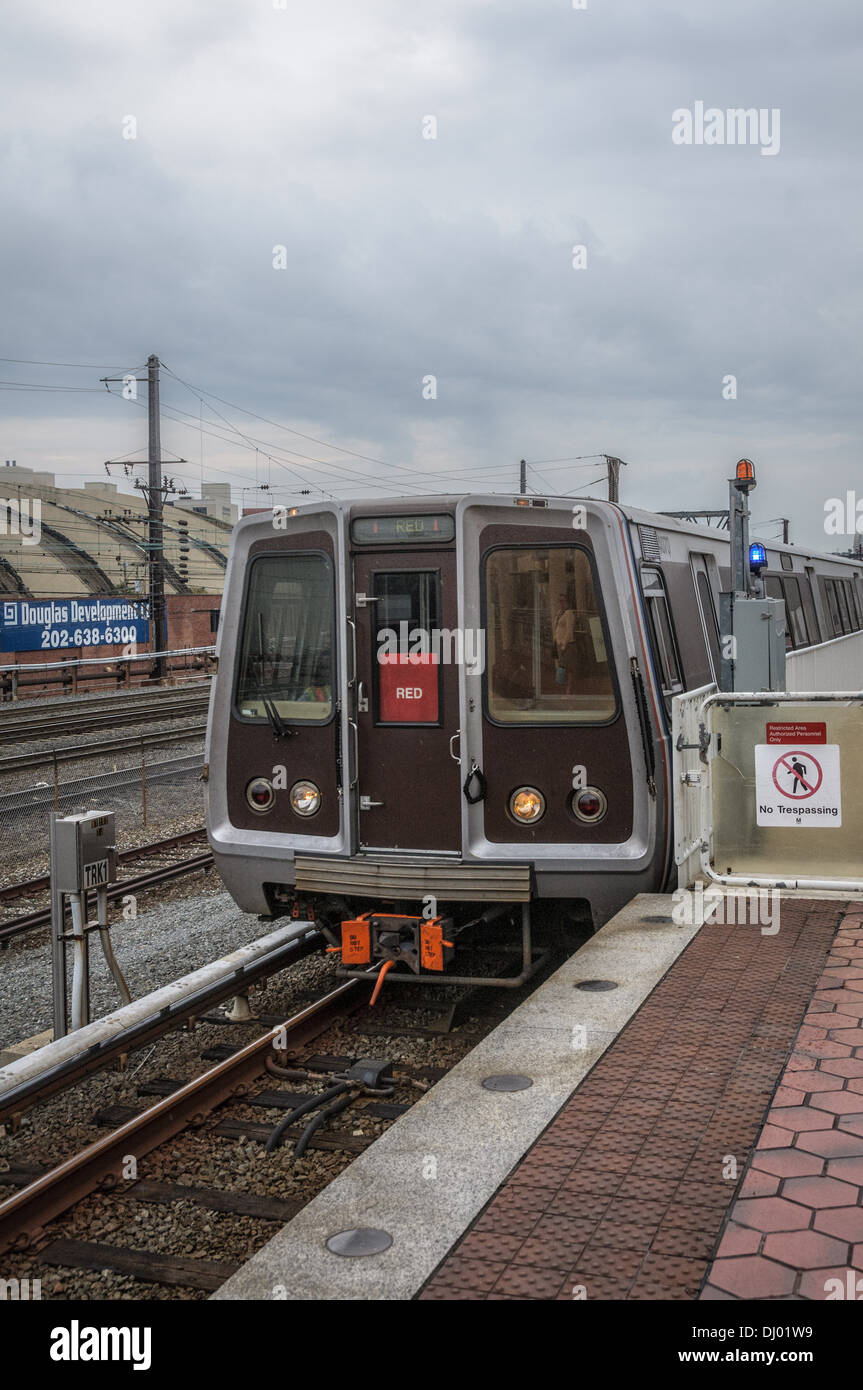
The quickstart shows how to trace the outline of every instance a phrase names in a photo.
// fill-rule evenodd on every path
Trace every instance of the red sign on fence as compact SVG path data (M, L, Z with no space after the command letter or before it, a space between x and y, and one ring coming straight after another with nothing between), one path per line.
M766 724L766 744L771 745L812 744L827 744L827 729L826 722L777 722Z

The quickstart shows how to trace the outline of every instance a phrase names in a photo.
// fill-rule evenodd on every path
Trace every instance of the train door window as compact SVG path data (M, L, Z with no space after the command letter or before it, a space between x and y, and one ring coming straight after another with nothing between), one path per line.
M494 720L506 724L566 724L608 722L616 713L616 694L607 650L604 617L589 555L582 547L566 545L499 547L487 553L484 568L484 623L487 634L486 698L488 715Z
M666 708L670 714L672 696L681 692L684 688L679 657L670 613L661 573L657 570L644 568L641 572L642 589L651 641Z
M440 650L435 649L435 633L440 638L440 573L435 570L408 570L404 571L375 571L372 577L372 591L375 601L372 627L375 721L377 725L402 723L436 725L440 723ZM410 696L398 693L409 688Z
M814 602L808 569L806 575L797 576L810 644L818 643L820 639L819 624Z
M714 592L707 569L707 556L693 554L691 559L702 626L706 639L714 680L718 681L720 669L720 637Z
M333 714L334 588L332 564L327 556L312 552L295 552L261 556L251 562L241 643L236 699L239 714L248 718L271 719L272 709L287 722L326 722Z
M793 646L797 648L809 645L810 639L797 576L785 575L782 581Z
M788 608L782 582L778 575L767 575L764 580L765 590L767 596L782 602L785 610L785 641L786 649L792 648L793 644L791 625L788 615Z

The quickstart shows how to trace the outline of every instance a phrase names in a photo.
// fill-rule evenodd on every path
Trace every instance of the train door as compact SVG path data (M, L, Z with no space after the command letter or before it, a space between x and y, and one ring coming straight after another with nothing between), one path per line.
M357 761L358 841L360 850L406 850L456 852L461 850L461 793L457 753L459 669L448 641L458 625L455 550L408 553L402 551L370 552L354 555L357 694Z
M481 757L477 756L475 738L465 752L481 766L483 779L482 826L484 841L514 855L540 845L544 856L572 852L572 847L626 842L632 833L634 808L630 745L611 649L611 634L592 547L584 532L570 538L559 527L532 525L488 525L479 534L483 623L487 636Z
M719 581L715 558L709 555L693 552L690 557L699 611L714 681L718 683L720 670L720 636L718 618L718 603Z

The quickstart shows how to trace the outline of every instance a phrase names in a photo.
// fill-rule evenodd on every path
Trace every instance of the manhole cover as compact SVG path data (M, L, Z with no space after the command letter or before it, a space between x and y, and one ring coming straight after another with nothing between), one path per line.
M496 1074L485 1078L481 1084L486 1089L497 1092L513 1092L527 1089L533 1085L532 1079L524 1075L516 1074Z
M393 1242L391 1235L385 1231L373 1228L357 1228L344 1231L331 1236L326 1242L327 1248L335 1254L346 1257L362 1257L381 1253L390 1247Z
M601 979L590 979L581 981L576 983L575 988L585 991L595 992L612 990L618 988L618 983L611 980Z

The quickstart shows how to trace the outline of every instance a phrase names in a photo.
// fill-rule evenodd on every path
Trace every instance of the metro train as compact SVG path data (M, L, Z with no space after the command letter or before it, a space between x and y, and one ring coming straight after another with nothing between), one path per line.
M228 565L208 726L205 776L209 840L224 883L241 909L253 913L315 920L329 943L342 949L342 973L397 967L404 976L451 982L464 925L521 916L524 950L520 980L531 972L531 912L586 910L595 929L636 893L673 887L671 701L675 694L717 680L720 665L719 592L731 588L729 533L655 513L598 500L511 495L449 495L379 501L313 503L244 518L235 528ZM767 545L766 594L785 600L787 647L808 647L863 628L863 562L778 544Z

